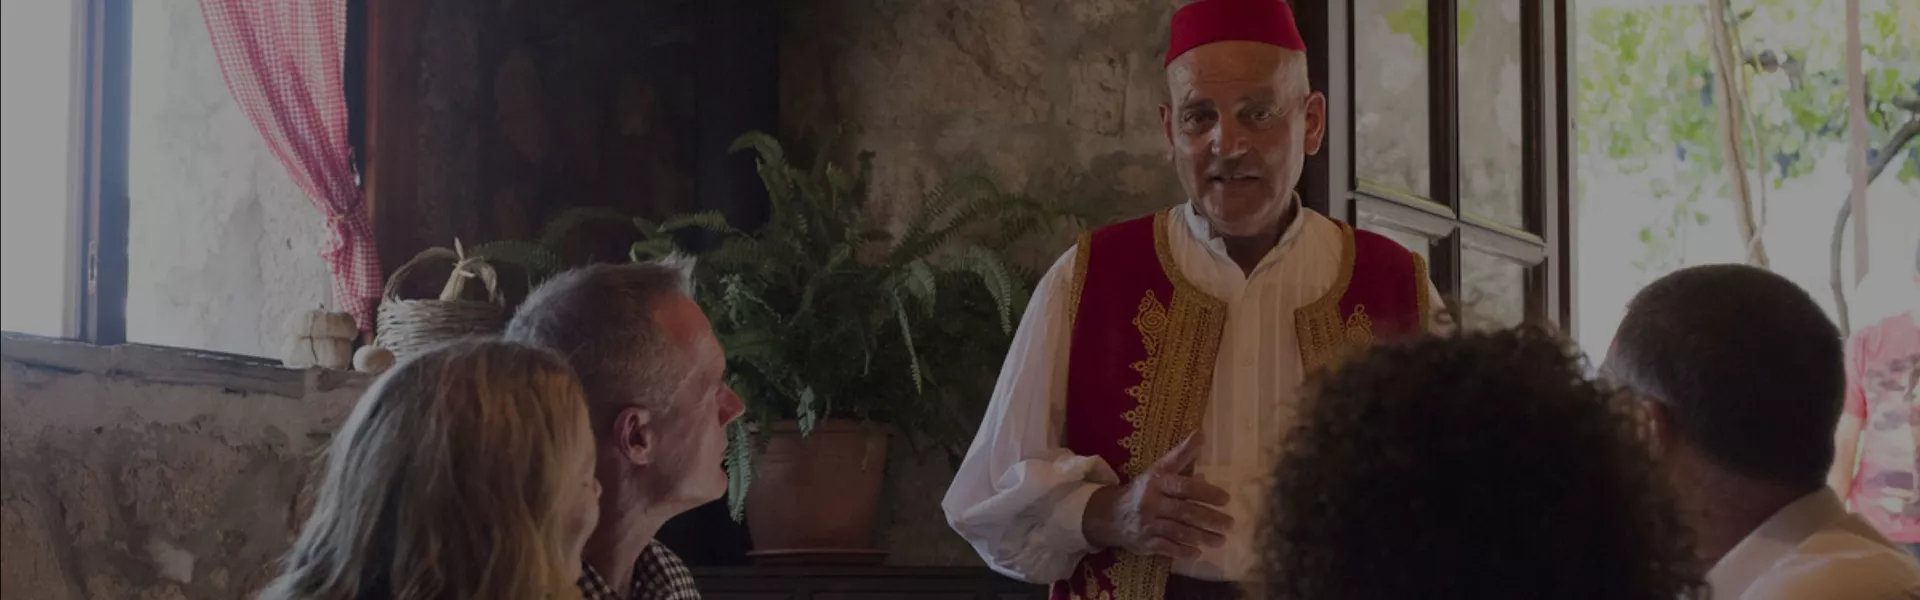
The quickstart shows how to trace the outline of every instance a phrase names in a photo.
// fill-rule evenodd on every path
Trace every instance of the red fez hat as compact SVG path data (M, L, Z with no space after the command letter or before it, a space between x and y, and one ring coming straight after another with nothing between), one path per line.
M1176 9L1172 19L1169 48L1163 66L1194 47L1222 41L1251 41L1302 52L1306 49L1288 4L1281 0L1200 0Z

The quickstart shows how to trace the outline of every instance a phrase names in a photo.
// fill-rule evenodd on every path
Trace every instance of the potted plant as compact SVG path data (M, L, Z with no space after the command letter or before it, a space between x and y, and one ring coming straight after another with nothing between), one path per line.
M770 201L770 220L753 232L735 230L713 213L684 216L653 227L632 252L636 261L682 251L688 228L718 231L719 242L697 256L697 293L728 355L731 387L744 399L748 413L729 430L729 497L734 519L746 519L758 558L791 558L798 562L879 560L884 555L873 549L873 533L889 435L903 436L916 451L932 446L957 461L980 414L1036 274L1009 261L1004 251L1035 233L1052 231L1081 212L999 190L984 174L956 176L925 194L896 235L868 214L871 153L858 153L851 168L834 160L839 133L820 146L806 168L793 166L779 140L755 131L738 138L732 151L752 150Z

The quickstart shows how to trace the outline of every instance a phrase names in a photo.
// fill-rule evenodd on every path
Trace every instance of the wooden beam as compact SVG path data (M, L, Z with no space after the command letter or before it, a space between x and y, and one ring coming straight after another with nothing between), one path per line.
M1458 95L1458 9L1455 0L1428 0L1428 89L1430 199L1448 208L1456 216L1461 214ZM1430 259L1430 272L1443 295L1458 295L1462 289L1462 236L1456 234L1448 239ZM1464 309L1455 306L1456 312Z
M395 217L399 203L411 202L418 192L418 173L420 41L427 2L423 1L369 1L366 6L365 131L363 190L384 272L391 272L413 254L405 250L404 233L410 226Z
M1551 14L1543 15L1541 26L1547 34L1544 44L1554 59L1544 66L1548 71L1546 91L1549 95L1545 107L1552 112L1546 133L1552 136L1552 142L1543 146L1552 150L1552 161L1543 174L1543 190L1553 196L1547 201L1550 210L1545 218L1546 234L1553 255L1548 276L1548 302L1563 331L1572 337L1579 334L1574 320L1578 296L1576 292L1577 257L1574 251L1577 234L1573 195L1575 176L1573 165L1572 129L1573 99L1569 85L1573 68L1571 46L1572 18L1568 0L1554 0L1549 3Z

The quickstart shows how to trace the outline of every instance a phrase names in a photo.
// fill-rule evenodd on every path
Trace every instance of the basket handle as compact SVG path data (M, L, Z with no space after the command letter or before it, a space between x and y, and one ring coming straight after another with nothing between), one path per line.
M481 258L461 258L456 251L442 247L435 247L423 250L392 273L386 283L383 293L383 299L390 301L399 301L399 287L415 267L436 261L444 261L453 262L455 271L442 293L446 294L450 287L456 298L464 288L464 278L459 273L464 270L472 272L480 277L488 292L488 300L497 305L504 306L505 302L497 283L497 276L493 268Z
M505 306L504 298L499 290L496 271L485 259L477 257L461 258L456 264L448 282L443 287L439 300L444 301L454 301L459 299L464 291L468 278L476 276L482 280L488 294L489 301L500 306Z

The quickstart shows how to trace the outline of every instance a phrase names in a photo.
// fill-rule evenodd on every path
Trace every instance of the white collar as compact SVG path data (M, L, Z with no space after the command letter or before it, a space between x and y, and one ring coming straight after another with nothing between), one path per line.
M1231 263L1235 262L1228 253L1221 236L1215 234L1210 223L1202 216L1198 214L1197 209L1192 202L1186 202L1175 209L1186 225L1187 229L1193 240L1205 247L1219 259ZM1271 266L1291 243L1296 239L1304 228L1304 222L1318 214L1306 208L1297 195L1292 200L1297 204L1295 216L1283 231L1280 238L1273 248L1262 258L1253 271L1257 273Z
M1714 598L1739 598L1755 580L1763 576L1809 537L1847 515L1845 507L1835 492L1825 486L1783 507L1738 543L1709 570L1706 577Z

